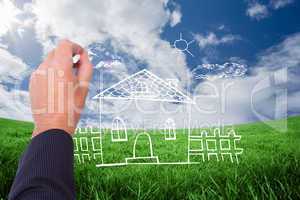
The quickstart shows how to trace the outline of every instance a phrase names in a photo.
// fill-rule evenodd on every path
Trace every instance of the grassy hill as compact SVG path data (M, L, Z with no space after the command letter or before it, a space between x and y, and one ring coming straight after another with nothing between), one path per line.
M240 157L240 163L222 162L212 161L200 163L199 165L172 165L156 166L158 165L116 167L112 168L96 168L94 163L83 165L76 164L75 171L77 194L77 199L192 199L300 199L300 117L292 117L288 119L288 133L281 133L276 131L263 123L254 123L235 126L236 133L243 136L239 145L245 150ZM0 121L0 199L5 199L8 193L14 177L19 157L30 140L31 133L33 126L31 123L1 119ZM273 124L281 123L279 121L274 121Z

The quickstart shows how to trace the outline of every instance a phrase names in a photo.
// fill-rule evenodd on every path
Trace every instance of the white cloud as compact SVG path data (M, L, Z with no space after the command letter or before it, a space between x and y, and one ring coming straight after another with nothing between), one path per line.
M258 21L267 17L270 16L270 12L274 10L277 10L285 7L288 5L293 3L295 1L293 0L270 0L269 4L267 5L263 5L255 0L253 1L248 1L248 7L246 11L246 13L250 18L258 20Z
M19 23L19 20L16 16L21 13L21 10L16 7L11 0L3 0L1 1L0 2L0 36L4 35L5 34L10 30L12 29L14 23Z
M11 53L4 49L0 48L0 83L13 83L14 81L18 81L22 79L23 78L22 74L27 70L29 69L27 65L19 58L11 54Z
M194 122L194 126L201 124L207 124L210 126L216 125L220 121L226 124L236 124L247 123L253 121L281 119L285 117L284 102L282 98L280 103L276 102L276 97L282 86L275 86L272 82L273 73L260 70L258 70L256 75L242 78L238 77L230 79L216 79L213 81L208 81L200 83L195 89L194 94L196 105L192 110L192 118ZM264 88L255 92L255 88L263 86L267 82L269 87ZM280 127L283 132L285 128L284 124Z
M171 22L175 25L176 20L171 12L166 6L168 0L160 1L147 0L139 1L133 1L127 0L123 1L115 0L103 1L93 0L88 3L82 1L74 3L72 0L59 0L54 1L35 1L32 6L34 14L36 15L36 31L39 39L47 49L52 45L50 38L54 36L61 38L68 38L85 46L96 41L100 43L109 40L112 44L115 50L124 52L138 60L145 62L149 65L150 70L164 77L174 78L182 75L188 73L184 53L174 50L168 41L165 41L160 38L160 34L164 26ZM181 82L186 85L187 78Z
M215 33L211 32L206 35L198 34L194 34L194 39L197 41L200 48L204 48L208 46L216 46L221 44L225 44L234 42L236 40L240 39L240 37L235 35L230 35L232 34L225 35L219 38L217 37Z
M193 110L192 116L193 120L198 122L212 124L216 123L220 120L227 124L234 124L246 122L253 120L251 111L250 102L250 98L251 86L252 88L256 78L249 78L221 79L217 79L213 81L208 81L200 83L195 89L193 96L194 95L196 106Z
M3 44L0 43L0 49L7 49L9 47L7 45Z
M0 86L0 100L1 98L0 107L0 116L6 118L14 119L19 120L32 121L31 109L30 108L29 95L28 91L18 90L14 90L14 89L9 91L1 85Z
M126 64L118 60L113 60L109 61L100 61L95 67L95 69L97 69L100 71L95 73L102 74L99 76L103 76L103 78L104 79L106 75L112 77L116 78L119 82L120 81L123 79L128 77L129 75L128 68ZM103 80L102 81L101 85L102 84L105 89L105 86L110 86L108 85L115 83L111 80L107 79Z
M229 78L240 77L245 76L245 75L247 71L247 65L239 63L231 62L227 62L223 64L202 64L193 69L192 74L193 72L193 79L200 80L212 80L225 78Z
M223 24L219 26L218 29L219 30L224 30L226 28L224 24Z
M123 62L122 64L119 60L111 60L107 61L101 61L95 66L96 70L98 68L103 68L101 67L108 68L113 68L113 69L117 68L121 66L123 66Z
M23 79L25 74L28 74L29 68L21 59L13 55L5 49L0 49L0 100L1 98L0 105L0 116L2 117L23 120L32 120L30 108L29 103L29 95L28 91L22 90L18 87ZM5 86L8 84L13 84L13 88Z
M30 108L29 103L29 95L28 91L20 89L22 81L25 77L29 73L30 69L20 58L12 54L8 50L8 45L0 43L0 108L0 116L2 117L23 120L32 120ZM31 25L32 20L25 17L27 10L23 11L18 8L14 5L13 1L7 0L2 0L0 3L0 37L15 31L22 35L24 28Z
M266 68L267 69L276 69L286 67L299 67L300 65L300 33L296 33L298 34L291 35L284 40L283 42L268 49L263 53L261 54L261 58L258 63L257 66Z
M290 113L295 114L299 114L300 110L299 100L300 98L300 91L294 93L290 95L289 96L288 101L288 105Z
M246 11L246 14L250 17L254 19L259 20L267 17L269 13L267 6L261 4L257 2L253 3L249 4L249 5Z
M284 7L288 5L293 3L295 1L293 0L271 0L271 3L270 1L272 8L276 10Z
M299 68L300 64L300 33L290 36L280 43L268 49L258 56L258 62L253 67L254 69L251 76L241 78L223 79L219 79L212 81L208 81L200 83L195 90L196 101L198 108L193 110L193 119L201 122L216 123L216 119L225 119L225 122L235 124L264 119L276 119L286 117L285 105L288 113L299 114L300 110L299 101L300 72ZM212 113L203 112L206 109L214 109L217 111ZM229 85L228 90L223 90L225 84ZM251 95L253 95L253 109L251 106ZM218 96L211 98L207 98L209 94ZM284 93L285 89L288 89L286 99ZM222 112L222 106L225 107L225 112ZM255 87L260 89L255 92ZM285 129L284 124L281 128ZM226 99L223 102L222 98Z
M171 27L173 27L180 23L181 22L182 14L180 10L180 8L178 5L175 10L171 13L170 23Z

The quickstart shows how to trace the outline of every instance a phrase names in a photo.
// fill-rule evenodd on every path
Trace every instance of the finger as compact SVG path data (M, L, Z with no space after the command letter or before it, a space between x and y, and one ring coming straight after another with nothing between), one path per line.
M65 65L62 66L72 67L73 65L72 61L72 57L77 54L81 54L83 50L83 48L79 45L68 40L64 40L60 41L56 49L55 50L55 56L54 58L59 62Z
M61 40L58 45L56 49L57 52L61 55L67 56L71 56L71 57L76 54L80 54L83 50L83 49L80 45L65 39L63 40Z
M80 53L80 58L79 62L76 66L78 67L78 80L81 82L86 82L88 83L91 79L93 71L93 67L89 59L89 57L87 51L83 50L81 54Z

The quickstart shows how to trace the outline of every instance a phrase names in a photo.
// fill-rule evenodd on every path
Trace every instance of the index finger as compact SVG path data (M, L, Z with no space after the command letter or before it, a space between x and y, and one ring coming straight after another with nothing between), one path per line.
M55 50L55 59L57 59L62 62L70 64L72 61L72 57L76 54L80 54L83 52L83 48L79 45L75 43L68 40L63 40L61 41L60 41L56 49Z

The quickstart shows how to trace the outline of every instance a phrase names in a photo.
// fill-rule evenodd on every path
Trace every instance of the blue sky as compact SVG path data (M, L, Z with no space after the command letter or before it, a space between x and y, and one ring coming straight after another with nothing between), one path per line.
M220 119L225 119L230 123L241 123L260 120L281 118L285 116L282 106L287 104L286 111L287 115L296 115L300 113L299 101L300 95L299 71L300 55L300 2L295 0L267 0L263 1L253 0L227 1L209 0L205 1L191 0L187 1L179 0L162 0L124 1L120 2L116 0L82 2L67 0L46 2L25 0L0 0L0 18L0 87L0 117L28 120L32 120L28 95L28 78L32 70L36 68L48 51L52 49L59 39L66 38L77 42L88 49L95 68L93 83L93 89L90 93L89 99L103 89L144 68L148 69L163 79L179 79L179 88L195 98L200 107L220 107L220 98L212 105L210 100L203 96L205 89L201 88L208 84L213 84L219 89L223 83L234 82L232 90L225 95L229 96L227 112L203 113L200 109L194 112L195 119L203 121L214 122ZM262 93L258 94L254 104L258 112L254 112L250 104L250 98L254 89L264 78L268 77L276 82L276 77L284 76L285 72L287 76L279 87L272 85L274 81ZM86 113L83 118L86 122L97 121L97 113L90 114L98 104L88 99ZM180 33L186 41L195 41L190 44L188 49L194 56L185 51L181 51L173 46L174 41L179 39ZM287 91L286 102L278 105L277 93L284 94L284 86ZM101 86L97 83L99 74L106 74ZM207 77L196 81L193 71ZM235 75L240 68L244 70L242 74Z
M171 42L178 38L178 32L184 32L187 38L192 39L191 33L201 33L206 34L210 32L214 32L220 37L221 37L227 34L232 34L240 36L240 40L228 45L222 45L216 48L218 52L217 57L211 59L215 62L223 62L232 57L239 57L247 60L247 62L251 63L255 62L257 54L263 51L273 45L277 44L289 35L300 31L300 11L300 2L295 1L292 3L281 9L275 10L271 10L269 16L260 20L256 20L246 15L246 11L248 7L248 3L245 1L219 1L215 0L207 1L179 1L183 15L181 23L174 27L169 27L164 30L162 37ZM190 62L199 63L201 59L205 54L195 47L193 50L197 58L195 59L191 59ZM224 30L219 30L220 26L224 26ZM268 4L269 1L257 1L262 2Z

